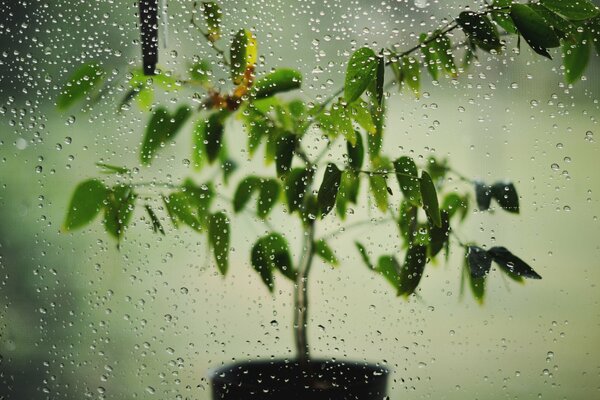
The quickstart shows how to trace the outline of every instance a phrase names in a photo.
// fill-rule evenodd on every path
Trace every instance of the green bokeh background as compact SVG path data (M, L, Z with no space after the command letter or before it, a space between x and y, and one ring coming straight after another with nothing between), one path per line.
M151 233L140 206L119 251L98 223L72 234L58 233L72 191L79 180L98 175L96 160L135 168L143 127L150 114L135 109L117 114L114 103L122 94L118 87L91 110L58 112L54 106L57 89L81 60L98 59L114 77L124 76L128 68L140 64L134 2L3 2L0 29L0 338L0 399L135 398L208 399L207 369L233 360L292 356L291 317L291 285L279 278L272 297L248 263L249 247L266 227L245 214L234 219L230 277L221 278L207 250L206 238L187 230L169 230L166 238ZM479 64L454 81L445 78L435 85L425 78L422 98L391 90L385 147L388 154L409 154L421 161L431 155L448 158L455 169L476 179L514 181L521 196L521 214L473 214L459 230L461 238L487 245L504 245L529 262L545 279L517 286L493 270L484 306L459 293L462 250L455 248L448 262L428 266L418 299L397 299L384 281L361 264L352 242L359 237L375 255L400 251L394 225L362 226L339 235L331 243L342 262L337 270L318 263L311 278L311 325L309 334L316 356L383 362L392 369L390 397L412 399L597 398L600 394L600 288L598 130L600 83L598 57L593 56L584 80L570 87L563 83L558 52L554 62L539 59L527 48L516 54L513 41L499 61L481 53ZM250 2L224 1L226 35L244 26L256 31L264 61L261 72L275 66L293 66L305 73L303 91L292 95L308 100L328 95L341 85L347 58L356 47L413 46L417 34L461 11L462 2L434 2L419 10L411 2L337 1L317 3L283 0ZM161 67L181 73L194 57L216 59L200 36L188 25L190 2L168 1L168 48L161 48ZM212 179L214 169L196 173L188 165L191 123L150 168L141 168L135 179L179 180L190 175L199 183ZM244 171L265 175L272 171L260 159L244 163L245 134L236 120L226 128L232 155L240 155ZM287 236L297 258L301 239L297 226L289 224L283 209L277 208L270 222ZM194 101L192 92L183 91L158 97L170 107ZM381 217L365 200L348 223ZM339 220L324 221L320 234L340 230ZM318 154L323 141L314 133L309 152ZM230 196L234 185L218 189ZM341 154L341 144L331 154Z

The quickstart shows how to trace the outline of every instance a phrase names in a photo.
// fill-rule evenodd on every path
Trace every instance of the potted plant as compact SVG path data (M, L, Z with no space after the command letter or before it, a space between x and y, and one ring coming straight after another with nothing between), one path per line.
M464 248L463 276L477 299L481 300L493 261L501 272L516 281L541 278L527 263L504 247L479 245L459 240L453 228L465 220L472 209L482 212L492 208L519 214L519 196L512 182L480 182L467 177L453 169L446 160L431 158L420 166L406 154L384 154L383 140L388 87L405 87L418 96L423 69L436 81L447 75L456 77L469 68L478 54L486 51L493 58L507 48L504 38L516 37L518 47L522 39L535 53L551 59L552 48L562 47L565 80L572 84L583 75L593 45L600 52L600 20L598 9L587 0L546 0L526 4L505 0L496 0L476 11L468 9L432 32L425 33L407 50L358 48L349 59L343 87L322 101L285 100L276 95L301 88L302 75L294 69L276 68L266 72L258 71L258 40L249 30L241 29L231 39L227 53L221 43L221 9L214 1L195 5L191 23L217 54L216 66L198 59L184 77L154 69L156 57L144 57L144 69L133 69L120 89L124 93L118 109L125 112L134 103L151 112L140 147L140 165L149 167L163 146L176 138L193 118L193 144L189 162L197 169L212 168L219 173L203 183L190 178L178 184L167 179L140 182L131 168L99 163L102 172L112 175L111 179L89 179L76 185L62 229L69 232L91 223L100 213L107 233L119 241L126 232L136 209L143 209L148 224L157 234L166 234L164 224L167 219L176 229L188 228L206 235L217 268L224 277L228 273L231 242L231 214L246 212L267 223L273 207L283 206L291 223L289 232L270 231L254 240L248 262L268 291L273 292L276 276L289 280L294 288L293 328L296 359L239 362L211 372L214 399L380 399L386 397L387 367L348 361L312 359L307 338L310 271L316 257L335 266L339 260L318 227L334 219L342 224L351 207L365 207L365 201L373 202L387 221L396 223L404 254L384 254L373 260L372 252L359 241L353 244L367 268L386 279L396 296L415 296L426 265L454 246ZM56 105L65 110L78 101L105 94L101 89L108 75L99 63L86 63L76 70L62 89ZM247 159L261 151L272 174L259 177L237 167L243 157L228 152L225 122L233 118L242 119L247 135ZM183 90L187 88L196 91L199 106L180 105L174 111L153 101L153 90ZM316 156L307 151L307 132L318 130L327 142ZM302 246L294 263L286 235L301 231ZM237 187L232 199L225 198L213 185L214 180ZM346 152L340 159L328 154L332 144L344 141ZM141 187L153 190L161 203L138 196ZM210 72L215 67L226 71L231 84L222 87L219 72ZM146 30L142 35L144 48L158 49ZM456 62L458 52L464 57L462 63Z

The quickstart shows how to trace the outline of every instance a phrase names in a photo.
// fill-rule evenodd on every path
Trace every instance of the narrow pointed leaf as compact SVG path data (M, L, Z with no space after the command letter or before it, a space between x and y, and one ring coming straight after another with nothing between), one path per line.
M367 267L372 270L375 270L375 267L370 260L366 249L361 243L356 241L355 245L360 255L362 260Z
M219 39L221 34L221 30L220 26L222 17L222 12L219 6L214 2L203 2L202 5L203 5L202 9L204 17L208 30L208 39L213 42Z
M466 256L468 264L471 277L476 278L482 278L486 276L489 272L491 267L492 257L487 251L479 247L475 246L468 246Z
M411 89L416 98L420 98L420 71L419 62L415 58L406 56L402 58L402 64L401 66L403 82Z
M313 169L295 168L288 173L285 182L285 191L288 210L292 213L300 209L304 201L309 182L312 180L313 173Z
M426 253L427 247L420 245L411 245L408 249L404 263L400 270L400 287L399 285L398 295L408 296L416 290L422 277L427 259Z
M369 134L376 134L376 126L369 108L368 104L364 101L360 100L361 101L356 101L350 105L350 113L354 121Z
M204 141L205 141L207 125L206 121L204 119L200 119L195 123L192 135L193 140L192 151L192 159L193 165L196 170L200 170L206 158L206 149Z
M435 226L441 227L441 218L439 206L436 189L430 176L426 171L422 171L420 181L420 191L424 209L428 217Z
M302 78L302 74L297 70L282 68L283 69L278 69L257 80L253 87L252 92L253 99L260 99L270 97L277 94L301 88Z
M494 261L504 270L521 277L533 279L541 279L541 276L534 271L530 266L521 259L516 256L504 247L493 247L488 250L488 252Z
M107 196L107 203L105 207L104 224L106 231L112 236L117 239L121 238L132 217L134 207L137 196L130 185L118 185L110 190Z
M492 23L486 15L468 11L460 13L457 22L470 39L474 41L477 45L477 46L486 51L494 50L498 51L502 46L496 27Z
M413 159L407 156L403 156L394 161L394 167L399 186L405 198L410 204L417 205L421 205L421 199L420 186L417 167Z
M588 64L590 58L592 37L586 31L581 33L577 33L574 37L574 42L567 41L563 41L562 47L563 57L563 63L565 70L565 79L567 83L573 83L579 80L582 76Z
M378 260L377 265L375 270L383 276L392 286L399 295L401 290L400 273L401 266L398 262L395 257L391 256L383 255Z
M252 71L257 60L257 47L256 40L251 32L245 29L241 29L235 36L232 42L230 50L231 70L231 76L234 84L241 84L248 71Z
M546 49L560 46L559 39L552 28L543 17L528 5L522 4L513 4L511 11L511 17L517 27L519 32L533 50L537 53L550 59L551 57Z
M146 210L152 224L152 228L155 233L159 232L163 235L165 235L165 232L163 227L159 219L155 213L150 206L150 205L146 204L144 207Z
M257 205L257 215L261 218L265 219L273 208L279 198L280 188L278 181L273 179L269 180L263 180L260 184L260 188L258 200Z
M431 224L429 235L430 235L429 252L430 257L434 257L442 250L449 239L450 228L449 219L449 215L447 211L443 210L441 212L441 226L439 227Z
M363 47L355 52L351 57L348 64L346 72L344 91L344 95L346 102L351 103L358 99L370 85L372 81L376 79L378 64L377 57L373 50Z
M541 0L540 4L553 11L562 15L571 20L577 21L589 19L598 16L600 13L598 7L588 0Z
M482 182L475 182L475 192L477 205L480 211L485 211L489 209L491 202L492 196L492 192L491 187Z
M226 274L228 269L229 261L230 233L230 224L226 215L222 212L218 212L211 215L209 220L208 237L209 243L213 249L216 264L222 275Z
M234 195L233 202L233 208L236 213L244 209L250 199L252 195L255 191L259 190L260 186L260 178L253 176L249 176L242 180L239 184Z
M314 243L314 250L315 254L325 261L333 266L339 265L339 262L333 251L329 246L324 239L320 239Z
M297 137L292 134L285 134L280 137L277 142L276 153L276 168L278 176L283 176L290 170L297 141Z
M82 65L76 69L62 88L57 99L57 107L63 111L73 105L77 101L82 99L101 83L106 73L98 63L88 63Z
M356 137L356 141L354 145L347 140L347 147L348 163L350 167L356 170L361 170L364 159L364 147L363 140L361 135L357 133Z
M277 269L286 277L291 280L295 280L296 276L296 272L293 267L289 251L287 242L284 237L277 233L273 233L259 238L254 245L251 252L251 261L254 268L260 275L263 281L270 291L274 290L273 281L273 270Z
M495 198L499 205L505 210L512 213L519 213L519 198L514 184L510 183L496 182L491 188L491 193L493 198Z
M98 214L104 206L104 202L107 196L108 190L103 183L95 179L90 179L79 184L76 188L72 196L65 221L62 227L63 231L70 231L81 227L91 222Z
M326 216L331 210L335 204L336 199L339 189L341 177L341 172L335 164L329 163L326 168L323 180L318 192L317 199L319 207L319 213L322 218Z
M205 140L205 144L206 156L209 163L214 162L219 156L224 145L224 120L230 113L226 111L212 113L206 121Z
M182 106L178 108L174 114L170 114L166 108L162 107L157 109L153 114L147 126L143 140L140 154L142 164L146 165L150 164L158 149L173 139L191 115L191 110L186 106Z

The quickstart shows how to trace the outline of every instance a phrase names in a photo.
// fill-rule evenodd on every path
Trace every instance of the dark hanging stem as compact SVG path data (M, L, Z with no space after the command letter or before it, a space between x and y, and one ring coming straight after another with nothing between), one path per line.
M158 0L139 0L139 8L140 26L142 50L143 64L144 75L154 75L157 62L158 62Z

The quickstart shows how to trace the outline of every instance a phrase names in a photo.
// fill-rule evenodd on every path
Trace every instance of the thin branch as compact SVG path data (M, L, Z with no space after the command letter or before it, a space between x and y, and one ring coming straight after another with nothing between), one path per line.
M190 22L206 40L211 48L220 56L223 62L226 66L230 66L230 63L226 55L224 50L217 46L215 42L210 39L209 34L202 29L195 19L195 14L193 9L192 11L192 16ZM194 10L196 7L196 2L194 2Z
M337 230L323 236L322 239L327 240L332 239L345 234L355 229L366 225L375 226L384 224L394 222L394 218L384 218L374 221L373 219L369 219L355 222L346 226L342 228L344 230Z

